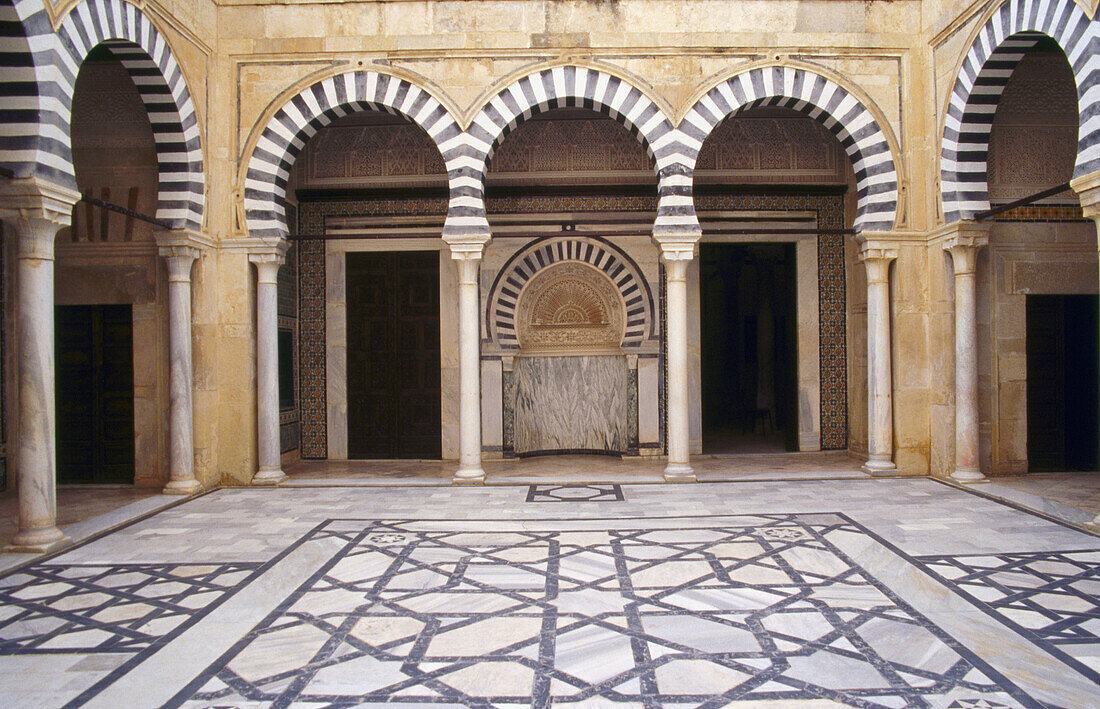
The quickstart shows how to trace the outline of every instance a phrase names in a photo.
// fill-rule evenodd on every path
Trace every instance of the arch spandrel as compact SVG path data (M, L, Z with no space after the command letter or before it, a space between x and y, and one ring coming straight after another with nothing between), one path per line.
M450 110L433 93L409 80L396 75L372 70L355 70L324 78L291 95L276 109L259 134L247 163L244 200L246 221L251 235L261 237L283 236L288 233L284 208L285 190L292 166L309 139L334 120L363 110L377 110L405 117L422 128L437 146L444 160L452 187L464 170L465 145L461 131Z
M1054 39L1065 53L1076 82L1080 122L1074 176L1080 177L1100 169L1100 33L1097 26L1074 0L1052 0L1047 3L1010 0L996 7L974 35L964 56L948 99L941 138L940 187L945 219L948 223L971 217L989 207L987 169L989 142L996 107L1013 71L1028 50L1044 36Z
M854 227L862 231L887 231L895 228L899 196L898 161L887 132L866 103L831 78L806 68L787 66L767 66L744 70L721 81L705 92L687 112L679 126L685 149L684 161L692 174L702 144L722 120L743 109L764 106L791 108L815 119L837 137L852 163L857 183L857 214Z

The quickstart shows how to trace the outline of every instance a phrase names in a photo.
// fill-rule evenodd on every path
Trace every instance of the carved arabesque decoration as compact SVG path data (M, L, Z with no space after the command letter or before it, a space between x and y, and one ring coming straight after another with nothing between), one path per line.
M601 271L579 262L567 262L549 267L531 279L520 296L517 311L517 330L521 354L559 355L620 354L625 330L625 320L622 300L609 278Z

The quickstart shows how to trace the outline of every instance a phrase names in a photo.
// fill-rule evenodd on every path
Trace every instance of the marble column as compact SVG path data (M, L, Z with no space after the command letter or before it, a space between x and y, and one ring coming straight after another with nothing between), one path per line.
M1092 219L1097 226L1098 232L1098 238L1100 238L1100 171L1095 171L1076 178L1070 181L1071 188L1078 194L1084 218ZM1092 527L1100 528L1100 513L1090 523ZM1097 440L1100 440L1100 431L1098 431ZM1100 241L1097 246L1100 248Z
M965 222L950 226L954 232L944 243L944 247L952 256L955 288L955 423L956 459L955 468L950 477L958 482L973 483L986 480L979 467L978 376L977 343L976 262L979 249L987 243L988 224Z
M69 541L56 524L55 354L54 349L54 243L58 230L69 225L72 207L79 198L77 193L30 179L9 182L0 193L0 216L13 225L17 240L16 267L16 323L18 343L18 430L14 463L18 480L18 529L7 551L43 552Z
M251 482L255 485L275 485L285 480L287 476L281 469L280 451L277 328L277 273L285 258L287 243L281 240L279 246L249 253L249 259L257 268L257 280L256 310L257 314L256 335L257 362L256 366L257 402L258 470Z
M694 257L695 243L661 244L661 255L666 267L667 377L668 459L663 478L668 482L693 482L697 479L690 465L690 445L688 399L687 285L686 281L687 267Z
M194 474L192 344L191 277L192 265L200 253L196 248L180 245L160 247L160 254L168 262L170 404L169 411L169 481L163 490L164 494L191 495L203 489Z
M889 270L891 262L898 256L895 249L876 247L864 243L858 256L865 265L867 278L868 413L868 461L861 467L864 472L873 476L897 475L898 471L893 461L893 429Z
M458 285L459 289L460 413L460 452L459 466L452 479L455 484L483 484L485 479L481 455L480 340L479 305L479 293L478 278L483 247L481 243L469 245L451 244L451 254L459 269Z

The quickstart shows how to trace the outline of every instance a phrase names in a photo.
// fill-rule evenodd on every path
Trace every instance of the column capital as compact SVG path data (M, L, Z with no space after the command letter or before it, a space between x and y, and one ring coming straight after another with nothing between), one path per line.
M15 179L0 185L0 218L7 220L42 220L54 223L59 228L71 225L71 209L82 197L76 190L37 178L32 177Z
M692 261L696 255L701 234L689 231L682 231L675 233L654 234L654 239L657 244L662 259L667 262L676 261Z
M940 243L945 251L957 247L965 247L980 248L988 244L988 236L993 222L981 222L969 220L960 220L940 227L928 233L928 240L932 243Z
M153 235L162 256L168 256L165 250L176 248L189 248L197 252L206 249L213 249L217 245L214 239L205 234L185 229L175 229L171 230L155 229Z
M166 259L168 267L169 282L181 282L190 283L190 272L193 264L200 254L199 249L189 246L178 245L174 246L162 246L158 249L159 255Z
M252 245L247 249L248 260L257 267L258 283L262 284L266 283L271 284L277 283L277 276L279 268L285 261L286 254L290 243L285 239L279 238L275 240L261 240L261 243Z
M1100 221L1100 169L1074 179L1070 181L1071 188L1078 194L1084 217Z
M450 250L451 258L457 261L476 261L482 258L485 244L487 240L471 240L449 241L445 240Z
M940 242L943 249L952 255L953 266L955 275L972 274L976 272L977 257L978 251L988 244L988 236L991 226L990 222L959 221L940 228L930 234L932 238Z

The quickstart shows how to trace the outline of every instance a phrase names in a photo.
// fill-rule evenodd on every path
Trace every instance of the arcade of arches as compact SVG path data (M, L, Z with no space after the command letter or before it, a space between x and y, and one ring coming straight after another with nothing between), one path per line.
M1098 227L1100 216L1100 97L1094 1L1052 0L1039 13L1025 3L962 0L717 2L667 0L484 2L189 0L0 0L2 288L2 458L7 487L19 486L19 548L45 549L63 540L55 522L56 483L125 483L188 495L220 484L279 484L284 460L405 459L454 460L454 483L483 483L485 459L578 453L651 459L669 482L693 482L692 455L846 450L868 475L931 475L971 483L998 474L1097 468Z

